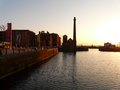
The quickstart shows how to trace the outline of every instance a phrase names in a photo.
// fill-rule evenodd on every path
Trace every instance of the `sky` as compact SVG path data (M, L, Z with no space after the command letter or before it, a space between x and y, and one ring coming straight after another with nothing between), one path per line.
M73 38L73 18L76 17L76 21L77 43L79 45L102 45L106 42L110 42L114 44L118 44L120 41L120 0L0 0L0 25L5 25L9 22L13 24L13 29L28 29L38 34L39 31L47 31L51 33L57 33L60 35L61 39L64 34L68 35L68 38Z

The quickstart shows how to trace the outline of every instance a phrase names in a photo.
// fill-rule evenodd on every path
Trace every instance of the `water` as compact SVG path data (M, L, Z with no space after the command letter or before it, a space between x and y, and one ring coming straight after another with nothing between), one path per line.
M90 49L89 52L77 52L76 55L75 55L71 53L60 53L54 57L49 61L46 63L41 65L37 65L37 66L25 71L26 72L21 73L21 75L17 76L14 77L10 80L5 81L2 86L7 87L9 87L6 89L13 90L120 90L120 52L100 52L96 49Z

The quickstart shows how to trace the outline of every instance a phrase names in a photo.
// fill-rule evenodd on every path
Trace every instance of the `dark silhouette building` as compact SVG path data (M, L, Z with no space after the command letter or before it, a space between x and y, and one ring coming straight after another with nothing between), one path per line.
M113 48L116 47L114 44L107 42L105 44L104 42L104 47L109 47Z
M0 31L0 44L2 44L2 45L6 43L9 44L9 48L13 47L12 46L12 23L7 23L7 30L4 31Z
M44 33L46 32L43 31L39 32L38 36L37 36L39 40L36 40L40 42L39 45L39 47L43 48L41 49L46 48L59 47L61 44L61 39L58 34L54 33L48 33L50 32ZM40 38L39 39L39 37L40 37Z
M40 47L43 48L47 48L51 47L51 44L52 40L51 40L49 32L45 33L46 32L43 31L39 32L39 35L40 39L39 37L40 41L39 39L40 43Z
M6 41L11 43L12 46L12 23L7 23L7 27L6 34Z
M63 45L67 43L67 35L64 35L63 38Z
M77 51L88 51L88 47L84 46L80 46L80 47L77 46L76 33L76 17L74 17L73 22L73 41L71 38L67 40L67 35L64 35L63 38L62 48L61 46L60 51L67 52L74 52L75 53Z
M62 51L65 52L73 52L74 50L74 46L73 48L74 44L74 43L72 39L71 38L67 40L67 35L64 35L63 38Z
M74 51L76 51L76 17L74 17L73 22L74 20L73 31L73 37L74 47Z
M59 47L61 45L61 41L59 35L55 33L50 34L52 35L52 46L55 47Z
M71 38L67 40L67 35L64 35L63 38L62 51L65 52L76 52L76 18L74 16L73 23L73 41Z
M0 42L2 42L6 41L6 31L0 31Z

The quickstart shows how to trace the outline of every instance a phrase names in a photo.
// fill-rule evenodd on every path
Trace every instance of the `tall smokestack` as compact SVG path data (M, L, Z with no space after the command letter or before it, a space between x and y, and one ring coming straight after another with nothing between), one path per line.
M9 42L10 42L11 47L12 45L12 23L7 23L7 27L6 36L6 41Z
M74 47L74 51L76 51L76 17L74 17L73 22L74 20L73 31L73 35Z

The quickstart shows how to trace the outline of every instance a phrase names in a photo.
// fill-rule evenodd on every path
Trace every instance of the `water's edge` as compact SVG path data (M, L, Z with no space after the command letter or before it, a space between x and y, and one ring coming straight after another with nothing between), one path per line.
M56 48L51 48L53 49L42 50L40 51L30 52L18 54L5 56L1 56L0 59L0 79L6 78L7 77L11 75L27 68L32 66L33 65L37 63L41 63L46 61L44 60L47 60L52 57L58 53L58 49Z

